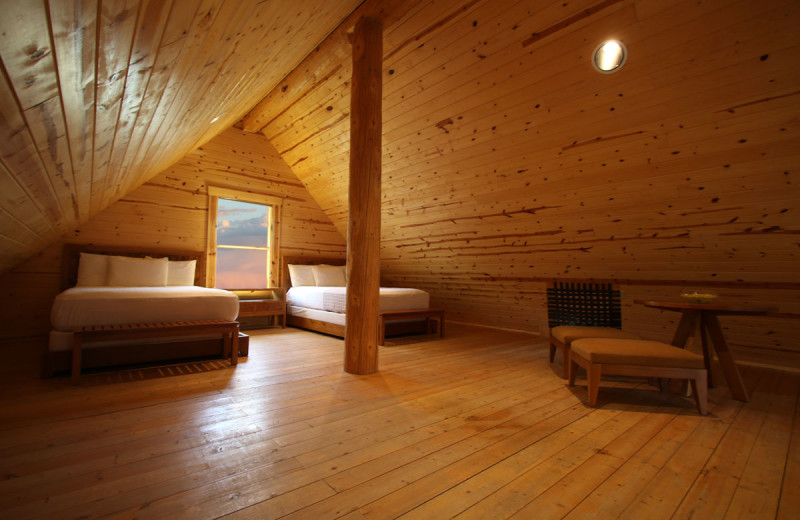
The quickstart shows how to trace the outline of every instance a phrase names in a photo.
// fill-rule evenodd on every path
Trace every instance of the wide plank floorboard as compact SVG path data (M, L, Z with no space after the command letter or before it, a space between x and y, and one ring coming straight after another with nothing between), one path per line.
M698 518L798 518L800 472L800 374L742 366L743 378L752 398L747 404L732 399L725 386L710 389L708 417L699 416L692 401L674 392L663 393L636 378L612 378L602 383L598 408L588 408L583 380L571 389L558 376L561 367L549 365L547 343L537 336L452 324L445 339L433 335L390 338L380 350L380 372L365 377L343 373L343 340L291 328L251 331L250 354L235 369L218 360L88 373L76 387L65 377L39 380L36 351L21 343L0 346L9 358L20 361L0 368L0 519L79 518L303 519Z

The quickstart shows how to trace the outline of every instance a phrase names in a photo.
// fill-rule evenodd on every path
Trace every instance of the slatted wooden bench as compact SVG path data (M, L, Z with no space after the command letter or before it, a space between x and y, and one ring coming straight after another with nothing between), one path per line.
M238 364L238 347L239 325L237 321L215 320L198 320L194 321L164 322L158 323L94 326L86 326L73 331L72 367L71 376L73 383L79 382L81 367L82 348L85 343L109 340L133 340L153 338L184 337L218 333L222 335L223 343L223 358L230 356L230 363L234 366Z
M432 332L431 323L432 319L437 321L439 336L443 338L444 332L444 309L439 309L430 308L428 309L417 309L399 310L379 311L380 320L379 341L379 345L383 345L385 341L386 325L386 321L392 321L413 319L422 318L426 318L426 330L428 333Z

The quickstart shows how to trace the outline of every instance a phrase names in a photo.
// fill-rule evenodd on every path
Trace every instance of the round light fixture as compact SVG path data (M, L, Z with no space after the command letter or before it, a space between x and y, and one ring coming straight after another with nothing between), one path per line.
M599 45L595 50L592 57L592 63L596 70L602 73L611 73L617 71L625 63L627 56L627 50L622 42L615 40L607 40Z

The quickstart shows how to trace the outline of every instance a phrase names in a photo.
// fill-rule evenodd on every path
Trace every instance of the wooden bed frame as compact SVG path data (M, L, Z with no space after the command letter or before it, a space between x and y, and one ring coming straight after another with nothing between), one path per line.
M287 310L286 320L288 325L334 336L344 338L345 334L345 326L317 320L290 315ZM299 265L315 265L322 264L343 266L346 262L346 258L286 256L282 261L282 283L286 293L292 287L288 269L288 264ZM429 325L426 320L411 322L391 322L385 323L384 336L407 334L425 333L429 332Z
M174 338L146 344L116 346L104 348L84 349L82 355L82 369L152 363L203 358L220 358L224 350L222 337L203 339L187 339ZM61 291L76 286L80 252L137 257L166 257L172 260L196 260L195 285L205 287L206 277L205 252L170 251L156 248L152 249L118 246L104 246L88 244L65 244L62 252ZM72 367L72 350L53 352L46 348L42 361L41 374L43 378L50 377L57 372L70 371Z

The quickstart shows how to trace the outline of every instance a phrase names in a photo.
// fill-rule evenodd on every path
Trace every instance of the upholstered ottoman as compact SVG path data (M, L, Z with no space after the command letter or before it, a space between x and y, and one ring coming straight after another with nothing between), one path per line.
M577 365L583 367L587 373L588 401L590 406L596 406L600 379L603 374L634 376L653 378L690 379L699 414L707 414L707 373L702 356L668 344L654 341L633 339L584 338L571 341L570 347L569 385L574 386Z
M607 327L585 326L560 325L551 329L550 334L550 363L554 362L556 348L562 353L562 359L563 365L562 376L565 380L568 376L570 352L570 345L572 341L583 338L605 338L628 339L639 339L639 336L615 328Z

